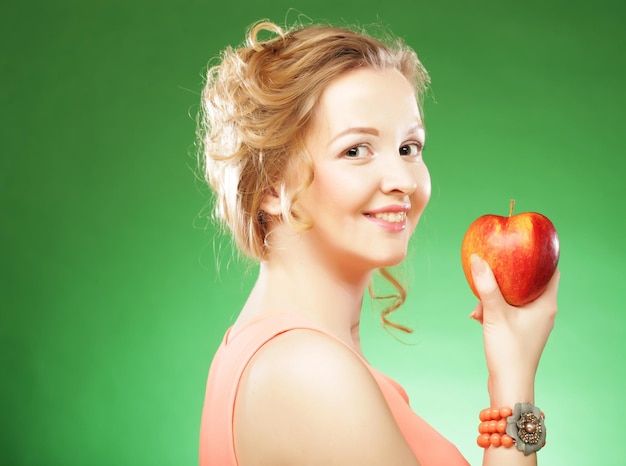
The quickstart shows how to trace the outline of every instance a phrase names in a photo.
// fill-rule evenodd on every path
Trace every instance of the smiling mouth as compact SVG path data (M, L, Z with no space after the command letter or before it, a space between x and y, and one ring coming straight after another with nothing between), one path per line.
M376 218L384 221L390 223L403 223L406 219L406 212L384 212L372 214L365 214L367 217Z

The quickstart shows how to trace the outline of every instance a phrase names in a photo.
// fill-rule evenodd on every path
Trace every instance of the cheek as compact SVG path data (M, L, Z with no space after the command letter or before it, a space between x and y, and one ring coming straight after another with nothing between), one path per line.
M411 212L412 220L416 223L429 201L431 194L431 181L428 169L424 164L420 172L419 170L417 188L411 196L411 203L412 207Z
M313 182L311 191L315 197L315 201L330 205L332 207L339 208L358 203L358 199L365 196L364 182L363 178L354 170L327 169L317 171Z
M431 181L429 172L427 167L424 164L424 179L422 185L424 207L429 201L431 194Z
M349 190L345 187L350 184L346 180L345 176L332 172L325 172L322 170L316 170L314 180L307 190L302 194L300 203L313 218L313 221L322 221L327 218L332 217L345 209L345 204L350 202Z

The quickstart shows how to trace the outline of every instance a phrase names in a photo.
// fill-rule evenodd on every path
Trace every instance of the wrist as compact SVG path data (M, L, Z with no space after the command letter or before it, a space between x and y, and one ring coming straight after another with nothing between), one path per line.
M534 404L534 377L520 377L513 375L505 377L498 377L490 375L488 381L488 389L491 406L512 406L518 403L529 403Z

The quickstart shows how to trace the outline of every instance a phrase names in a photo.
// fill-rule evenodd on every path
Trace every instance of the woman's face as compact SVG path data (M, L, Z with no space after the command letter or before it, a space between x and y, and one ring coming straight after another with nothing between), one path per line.
M422 158L425 135L413 87L399 71L362 68L344 74L332 81L322 94L305 140L306 147L313 159L314 181L298 200L298 205L313 222L313 228L304 233L307 242L317 248L319 254L349 267L374 268L396 264L405 257L409 240L430 197L431 186L428 170Z

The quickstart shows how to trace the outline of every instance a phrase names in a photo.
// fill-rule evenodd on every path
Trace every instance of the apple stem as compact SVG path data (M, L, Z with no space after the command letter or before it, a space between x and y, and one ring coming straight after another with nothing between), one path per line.
M512 199L510 201L510 208L509 217L512 217L515 203L515 201L516 200Z

